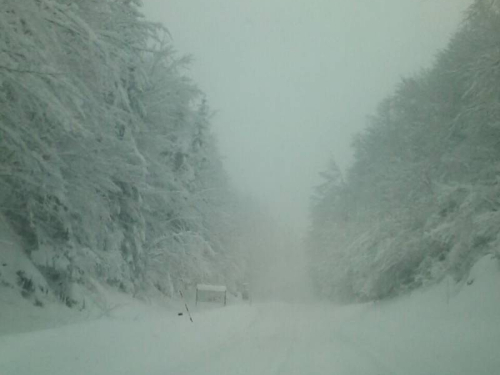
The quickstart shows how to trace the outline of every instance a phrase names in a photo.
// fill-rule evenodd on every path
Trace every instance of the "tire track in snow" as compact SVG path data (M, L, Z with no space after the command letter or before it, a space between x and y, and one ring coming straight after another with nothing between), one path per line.
M290 344L288 345L283 359L280 363L277 370L276 369L275 375L290 374L290 371L286 369L292 361L293 355L296 350L297 341L298 337L298 329L296 325L294 325L292 329L293 334L292 335L292 339L290 340Z
M192 363L182 363L169 373L183 375L208 374L226 375L245 375L249 374L270 375L284 374L293 354L294 344L298 338L294 324L295 314L282 314L289 311L289 306L268 304L258 307L256 316L244 329L238 330L216 347L207 347L201 355L197 354Z
M255 314L247 325L235 330L225 339L214 347L210 345L210 341L206 341L206 347L201 351L192 354L197 356L193 358L188 362L183 362L178 364L167 373L169 374L181 375L183 374L190 375L198 373L205 373L202 369L206 370L207 360L214 361L220 360L220 359L228 349L232 347L249 331L257 324L259 314Z
M391 369L388 365L384 363L369 349L358 341L353 338L352 335L348 335L339 328L334 330L334 335L335 339L331 341L341 342L345 347L349 346L354 353L358 353L360 358L367 360L372 364L373 364L377 371L377 374L384 375L398 375L398 373Z
M193 353L190 361L177 364L166 374L185 375L210 374L225 375L287 375L312 373L317 374L358 375L399 375L377 357L375 353L357 340L354 333L346 332L341 326L349 323L342 319L332 321L327 319L320 318L315 311L305 307L290 305L269 305L259 307L256 313L245 327L233 330L220 343L204 342L202 350Z

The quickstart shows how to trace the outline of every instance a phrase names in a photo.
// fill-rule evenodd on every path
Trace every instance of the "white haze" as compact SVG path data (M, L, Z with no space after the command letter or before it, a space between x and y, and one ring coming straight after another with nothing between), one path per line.
M500 129L499 50L500 0L477 0L475 10L437 65L414 80L409 80L375 117L373 131L361 140L349 178L342 182L337 163L344 172L352 162L351 140L384 97L392 92L400 79L430 65L436 52L447 44L470 0L0 0L0 177L0 375L166 375L271 375L284 374L389 375L490 375L499 373L500 315ZM151 45L152 19L165 23L172 34L174 47L195 57L187 73L203 90L216 113L211 122L200 99L178 70L171 49ZM238 193L229 185L208 127L213 125L228 174ZM308 199L328 164L321 188L317 189L308 229ZM135 12L135 5L145 2L146 21Z
M318 181L318 173L326 167L328 159L333 156L344 170L351 161L350 143L352 135L364 127L366 116L373 112L378 102L393 89L401 76L408 75L430 64L437 50L444 47L471 0L312 0L144 0L144 9L148 18L162 22L169 28L179 52L193 54L194 60L189 73L207 94L210 104L217 112L214 123L227 170L238 189L253 195L267 206L275 218L302 230L307 224L308 199L312 188Z

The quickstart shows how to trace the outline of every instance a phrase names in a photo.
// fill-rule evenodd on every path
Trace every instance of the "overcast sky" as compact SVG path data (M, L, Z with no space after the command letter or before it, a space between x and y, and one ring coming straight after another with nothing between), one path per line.
M330 157L334 157L343 170L353 160L350 146L352 135L364 128L366 116L374 111L378 102L392 90L402 75L408 75L431 63L437 50L444 47L451 34L457 27L464 11L472 0L143 0L145 12L149 19L163 22L171 32L177 51L195 56L189 74L206 93L211 107L218 112L213 122L227 170L234 184L240 191L251 194L268 206L274 217L302 228L307 225L308 205L312 187L319 182L318 173L325 168Z

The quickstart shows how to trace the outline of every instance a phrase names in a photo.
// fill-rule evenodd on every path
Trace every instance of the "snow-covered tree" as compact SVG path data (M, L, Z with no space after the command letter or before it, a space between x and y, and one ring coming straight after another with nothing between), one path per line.
M230 268L239 262L226 243L233 241L231 231L223 231L234 212L227 198L232 194L224 173L210 125L210 113L203 95L182 71L189 59L175 55L168 31L162 26L148 21L140 14L140 1L100 0L77 2L66 0L2 0L0 11L0 178L0 211L25 242L25 251L47 280L53 292L71 306L82 302L72 290L74 285L91 288L95 279L132 293L148 292L154 289L170 295L178 288L217 278L235 284L237 276Z
M329 218L313 218L309 240L312 256L311 268L321 269L317 284L321 292L332 297L364 300L387 297L440 279L450 273L458 280L464 278L473 263L484 253L494 251L500 240L496 230L499 222L498 207L500 149L499 144L500 56L498 50L500 39L500 17L498 1L477 0L471 7L463 23L446 48L439 53L433 66L410 78L403 79L393 94L382 102L377 111L369 120L367 129L356 137L354 143L354 163L347 172L344 185L336 201L344 203L344 210L338 211L330 196L320 196L313 205L330 214Z

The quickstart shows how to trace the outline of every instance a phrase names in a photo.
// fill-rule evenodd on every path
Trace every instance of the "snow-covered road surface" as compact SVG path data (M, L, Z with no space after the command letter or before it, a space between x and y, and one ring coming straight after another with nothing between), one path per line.
M300 374L379 375L444 374L496 374L500 366L497 348L500 330L496 327L476 327L478 335L471 334L470 327L454 332L447 331L454 324L442 326L441 333L419 332L426 324L415 327L413 323L402 321L393 324L386 311L377 314L375 306L362 306L335 308L331 306L278 303L266 303L249 306L232 306L222 309L194 313L194 324L183 317L170 316L142 319L108 319L36 332L0 337L0 374L5 375L77 375L82 374L125 375L130 374L171 375L224 375L253 374L257 375ZM475 335L479 340L470 341Z
M170 316L144 319L103 320L36 332L0 337L0 371L1 375L64 374L177 374L230 375L245 374L275 375L282 374L338 374L393 374L392 370L372 353L357 342L351 334L344 330L349 323L349 317L353 314L359 316L360 308L335 309L329 306L281 303L262 303L251 306L243 305L194 313L194 325L184 317Z
M144 307L140 309L124 307L111 317L40 331L0 336L0 375L184 375L277 375L281 374L392 375L500 375L500 280L497 263L486 258L473 270L467 283L452 291L447 283L391 302L340 307L324 303L295 303L275 302L233 305L193 311L194 324L185 316L177 316L177 311Z
M325 309L298 304L269 303L255 306L256 316L236 334L227 338L216 346L208 346L203 355L178 364L169 374L201 374L205 375L228 374L261 374L265 375L294 374L329 374L333 371L338 374L392 374L391 370L342 331L342 321L346 321L347 316L336 316L333 310L327 310L331 316L325 316Z

